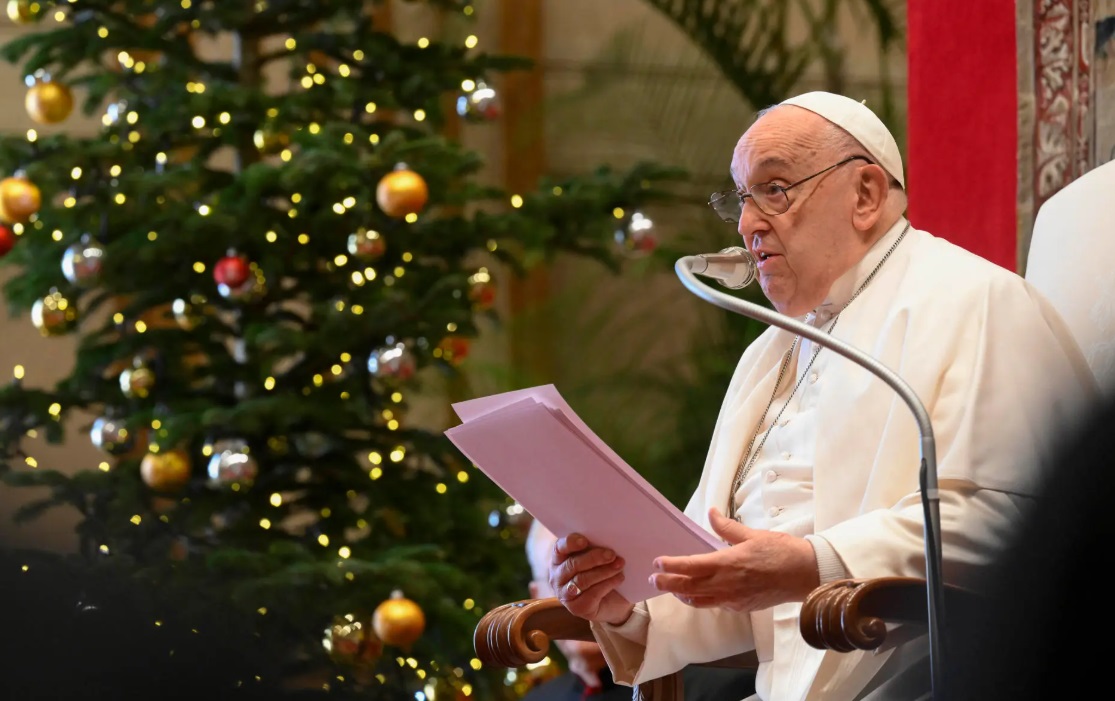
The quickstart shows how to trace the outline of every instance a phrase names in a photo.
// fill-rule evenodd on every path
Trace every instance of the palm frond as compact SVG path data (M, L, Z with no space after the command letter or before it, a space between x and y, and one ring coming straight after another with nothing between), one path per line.
M840 31L837 19L844 8L857 16L857 25L873 27L883 78L880 83L884 104L880 114L889 125L895 120L895 107L886 73L886 59L904 40L902 0L714 0L646 0L649 4L685 32L714 62L722 74L752 106L761 107L776 103L789 96L816 67L823 73L823 89L844 93L848 76L844 64L847 53L846 41L852 34Z
M814 50L810 42L796 43L790 42L789 5L783 0L647 0L649 4L671 20L711 57L726 78L751 105L761 107L783 100L802 76L814 56Z

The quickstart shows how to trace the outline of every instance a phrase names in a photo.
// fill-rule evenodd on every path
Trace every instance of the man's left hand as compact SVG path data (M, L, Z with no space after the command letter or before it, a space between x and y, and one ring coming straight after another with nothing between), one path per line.
M753 611L792 601L802 601L820 582L813 546L805 539L774 531L753 529L725 517L716 509L710 509L709 519L714 532L731 546L712 553L692 556L660 557L654 562L656 572L650 576L651 584L660 591L670 593L686 604L696 607L722 607L737 611Z

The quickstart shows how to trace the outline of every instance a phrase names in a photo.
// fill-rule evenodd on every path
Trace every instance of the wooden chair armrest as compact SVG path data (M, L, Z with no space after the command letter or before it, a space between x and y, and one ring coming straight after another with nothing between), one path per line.
M888 622L926 625L928 614L926 581L920 578L902 577L883 577L871 579L845 579L821 585L808 596L802 607L800 619L801 634L808 644L816 648L845 652L876 649L886 640ZM965 616L980 599L974 592L946 584L944 605L950 615Z
M474 631L474 648L478 657L484 664L510 668L514 668L541 661L547 655L551 640L569 640L594 641L589 622L572 614L555 598L523 600L499 606L485 614Z
M514 668L541 661L547 655L551 640L566 640L595 641L588 621L572 615L556 598L522 600L500 606L486 613L479 622L474 633L474 650L483 664L501 667ZM678 672L639 684L633 691L634 701L682 701L684 697L683 676ZM711 666L753 668L757 666L757 659L752 651L741 655L704 664Z
M905 577L839 580L820 586L809 595L803 605L800 618L800 631L807 643L816 648L845 652L876 649L886 640L887 623L925 624L927 617L926 583L924 579ZM551 640L594 640L588 622L568 612L556 598L523 600L503 605L488 612L477 625L474 635L474 649L482 663L508 668L519 667L540 661L547 655ZM978 599L973 592L946 585L945 604L951 615L963 615Z

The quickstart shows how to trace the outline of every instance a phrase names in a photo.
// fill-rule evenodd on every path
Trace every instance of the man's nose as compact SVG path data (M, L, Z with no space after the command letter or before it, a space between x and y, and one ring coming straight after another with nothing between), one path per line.
M737 227L737 231L744 241L746 248L750 251L752 247L754 235L756 232L760 233L768 228L769 224L764 215L754 203L744 199L744 201Z

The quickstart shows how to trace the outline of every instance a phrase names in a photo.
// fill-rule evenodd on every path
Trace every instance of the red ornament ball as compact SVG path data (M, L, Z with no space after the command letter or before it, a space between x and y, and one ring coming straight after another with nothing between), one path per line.
M460 365L467 357L469 353L471 343L469 338L461 336L451 335L442 339L438 346L436 355L440 356L445 361L455 366Z
M232 288L238 288L246 283L250 276L250 266L248 261L245 257L237 255L228 255L218 261L214 268L213 276L217 283Z
M17 239L10 227L0 224L0 257L4 256L11 251L15 244Z

